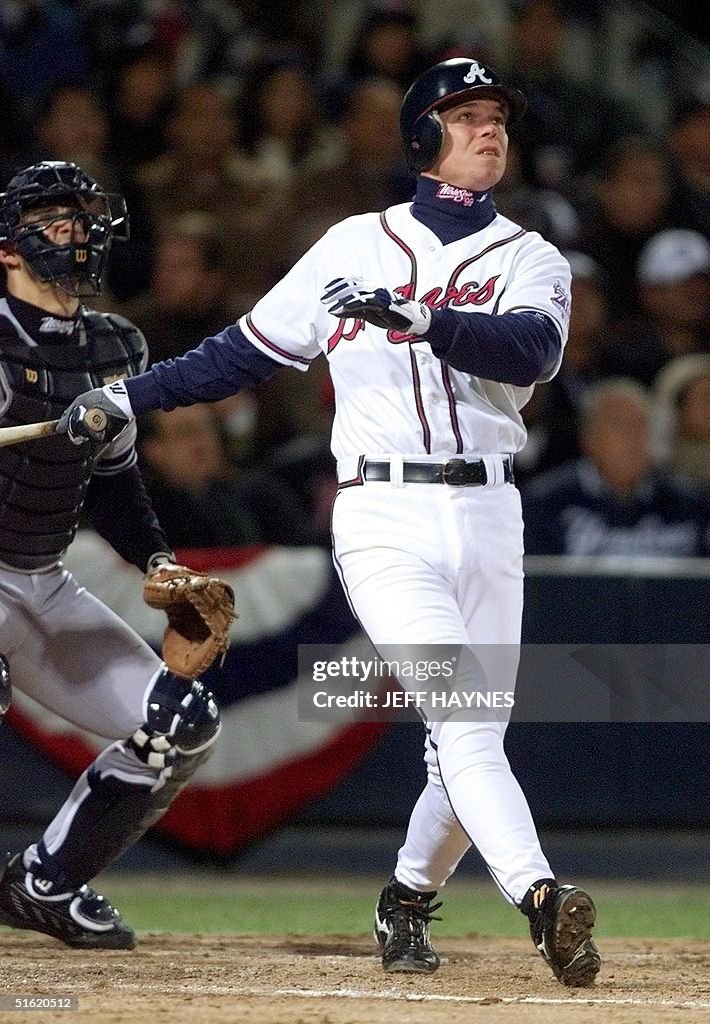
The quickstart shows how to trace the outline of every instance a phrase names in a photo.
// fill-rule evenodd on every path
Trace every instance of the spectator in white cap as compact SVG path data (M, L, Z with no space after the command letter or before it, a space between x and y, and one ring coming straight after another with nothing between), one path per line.
M658 376L654 385L654 397L658 403L660 418L666 427L667 459L670 468L696 480L706 486L710 485L710 354L697 354L677 357L667 364Z
M641 250L636 266L636 277L642 316L620 321L614 326L604 368L606 373L632 376L646 384L651 384L664 365L676 356L710 352L710 243L701 233L687 229L668 229L653 235Z
M683 229L663 231L653 236L641 251L637 267L639 294L643 307L660 329L670 354L677 355L707 351L710 338L710 242L699 232Z
M641 251L637 266L637 276L639 284L645 286L670 286L685 282L697 276L707 276L710 271L710 242L699 232L687 229L668 229L655 234L645 245Z

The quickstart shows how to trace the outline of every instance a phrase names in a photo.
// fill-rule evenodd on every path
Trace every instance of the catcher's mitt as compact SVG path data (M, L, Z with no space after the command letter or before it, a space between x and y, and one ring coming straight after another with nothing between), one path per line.
M148 606L164 610L168 617L168 625L164 634L162 654L167 667L178 675L191 679L198 678L229 645L229 630L236 616L233 589L219 578L178 565L162 565L145 577L143 597Z

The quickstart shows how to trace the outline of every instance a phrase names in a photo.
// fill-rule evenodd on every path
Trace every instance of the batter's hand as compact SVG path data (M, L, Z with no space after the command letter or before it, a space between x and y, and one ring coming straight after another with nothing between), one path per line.
M321 300L327 306L330 313L339 318L360 318L380 328L402 332L419 336L425 334L431 323L431 310L425 304L399 297L385 288L374 286L359 277L337 278L329 283Z
M128 425L134 417L123 381L116 381L99 389L95 389L81 394L69 405L60 418L55 431L60 434L66 433L73 443L79 445L88 441L103 444L114 440Z

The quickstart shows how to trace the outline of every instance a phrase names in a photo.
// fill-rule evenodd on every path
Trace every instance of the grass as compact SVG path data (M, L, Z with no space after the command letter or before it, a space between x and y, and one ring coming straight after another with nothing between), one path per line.
M166 877L118 873L103 877L99 888L115 903L132 926L141 931L321 934L362 935L371 931L374 902L383 880L334 878L243 878L228 874L190 873ZM710 887L699 884L683 887L661 883L585 883L593 894L598 908L597 936L710 939ZM438 936L496 935L513 937L526 935L526 921L499 896L492 883L461 880L446 886L442 921L434 924Z

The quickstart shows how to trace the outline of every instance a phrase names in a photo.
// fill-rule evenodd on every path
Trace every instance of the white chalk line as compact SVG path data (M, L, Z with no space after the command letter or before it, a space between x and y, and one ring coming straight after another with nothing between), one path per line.
M671 952L630 952L606 953L603 958L604 965L608 966L616 962L625 962L650 963L666 960L675 955ZM380 956L357 953L346 954L322 954L312 958L324 963L336 966L342 963L351 963L355 961L379 963ZM281 961L293 961L294 957L298 958L311 959L309 956L296 951L269 947L268 952L270 960ZM500 959L500 954L469 954L473 962L480 963L486 960ZM150 950L150 957L175 958L175 950L158 950ZM265 950L244 948L239 952L254 959L260 958ZM687 962L689 958L706 961L707 955L703 953L688 954L683 952L683 959ZM533 954L507 954L507 958L528 959L537 961ZM442 967L452 963L448 956L441 956Z
M206 985L198 983L172 986L150 986L150 994L217 996L271 998L288 997L310 999L334 998L360 1000L384 1000L408 1002L455 1003L479 1005L499 1004L530 1005L588 1005L710 1010L710 1003L698 1000L646 999L631 997L604 997L581 994L577 997L509 996L474 996L428 993L404 993L393 989L375 990L348 988L326 989L283 988L268 986L234 986ZM124 992L146 993L145 986L119 982L118 987Z
M537 997L533 996L505 997L472 996L418 993L402 993L390 990L380 991L349 989L320 990L288 989L240 989L241 995L286 996L305 998L331 998L376 999L412 1002L447 1002L486 1005L490 1003L550 1005L619 1005L692 1009L710 1009L710 1003L688 1000L679 1001L671 1000L647 1000L630 997Z

